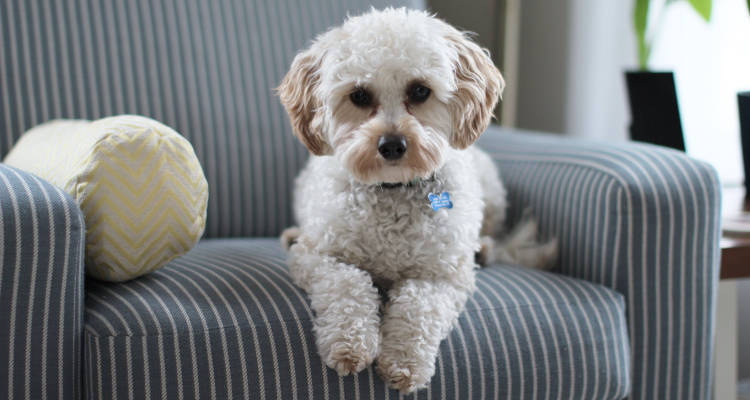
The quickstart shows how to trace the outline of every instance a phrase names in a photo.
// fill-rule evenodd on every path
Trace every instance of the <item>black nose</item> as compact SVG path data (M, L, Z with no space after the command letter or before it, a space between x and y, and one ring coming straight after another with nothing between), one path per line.
M403 135L397 134L389 134L380 137L378 144L378 152L387 160L396 160L402 158L406 151L407 147L406 139Z

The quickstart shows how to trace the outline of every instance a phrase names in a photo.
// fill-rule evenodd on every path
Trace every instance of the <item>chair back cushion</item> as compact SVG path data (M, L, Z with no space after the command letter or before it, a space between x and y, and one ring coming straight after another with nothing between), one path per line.
M4 157L21 133L45 121L62 118L95 119L118 114L141 114L162 122L180 132L193 144L210 186L206 236L216 237L276 235L292 222L290 185L308 155L291 133L289 122L272 89L277 86L295 55L319 33L344 21L344 16L390 5L421 7L420 0L356 0L338 1L246 0L211 1L197 0L72 1L57 2L33 0L7 2L0 10L0 158Z

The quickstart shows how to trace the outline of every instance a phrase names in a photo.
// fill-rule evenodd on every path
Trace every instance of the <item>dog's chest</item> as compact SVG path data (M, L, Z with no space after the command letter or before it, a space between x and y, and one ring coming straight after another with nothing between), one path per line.
M478 228L481 224L481 201L472 201L469 193L434 182L421 184L416 187L354 189L340 205L340 209L336 210L337 220L330 225L336 232L337 240L332 242L333 252L342 261L353 264L370 272L376 280L394 281L406 278L414 278L440 274L447 268L455 268L460 261L472 256L478 241Z

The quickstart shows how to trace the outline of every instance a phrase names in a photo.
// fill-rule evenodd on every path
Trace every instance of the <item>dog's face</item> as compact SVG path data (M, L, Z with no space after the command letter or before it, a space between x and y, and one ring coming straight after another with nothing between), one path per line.
M333 155L362 183L407 182L419 177L426 178L443 165L448 148L464 149L473 143L487 127L504 84L500 73L485 52L463 34L444 22L423 12L403 9L385 9L350 18L341 26L319 36L311 47L297 56L278 90L282 103L290 116L295 134L314 155Z

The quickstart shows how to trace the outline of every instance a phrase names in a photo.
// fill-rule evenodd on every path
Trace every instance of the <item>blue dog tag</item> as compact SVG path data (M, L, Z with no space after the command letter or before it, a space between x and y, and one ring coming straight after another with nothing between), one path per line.
M431 207L434 211L438 211L439 209L444 208L450 209L453 208L453 204L450 198L450 194L447 192L442 192L439 196L433 193L429 193L428 198L431 203Z

